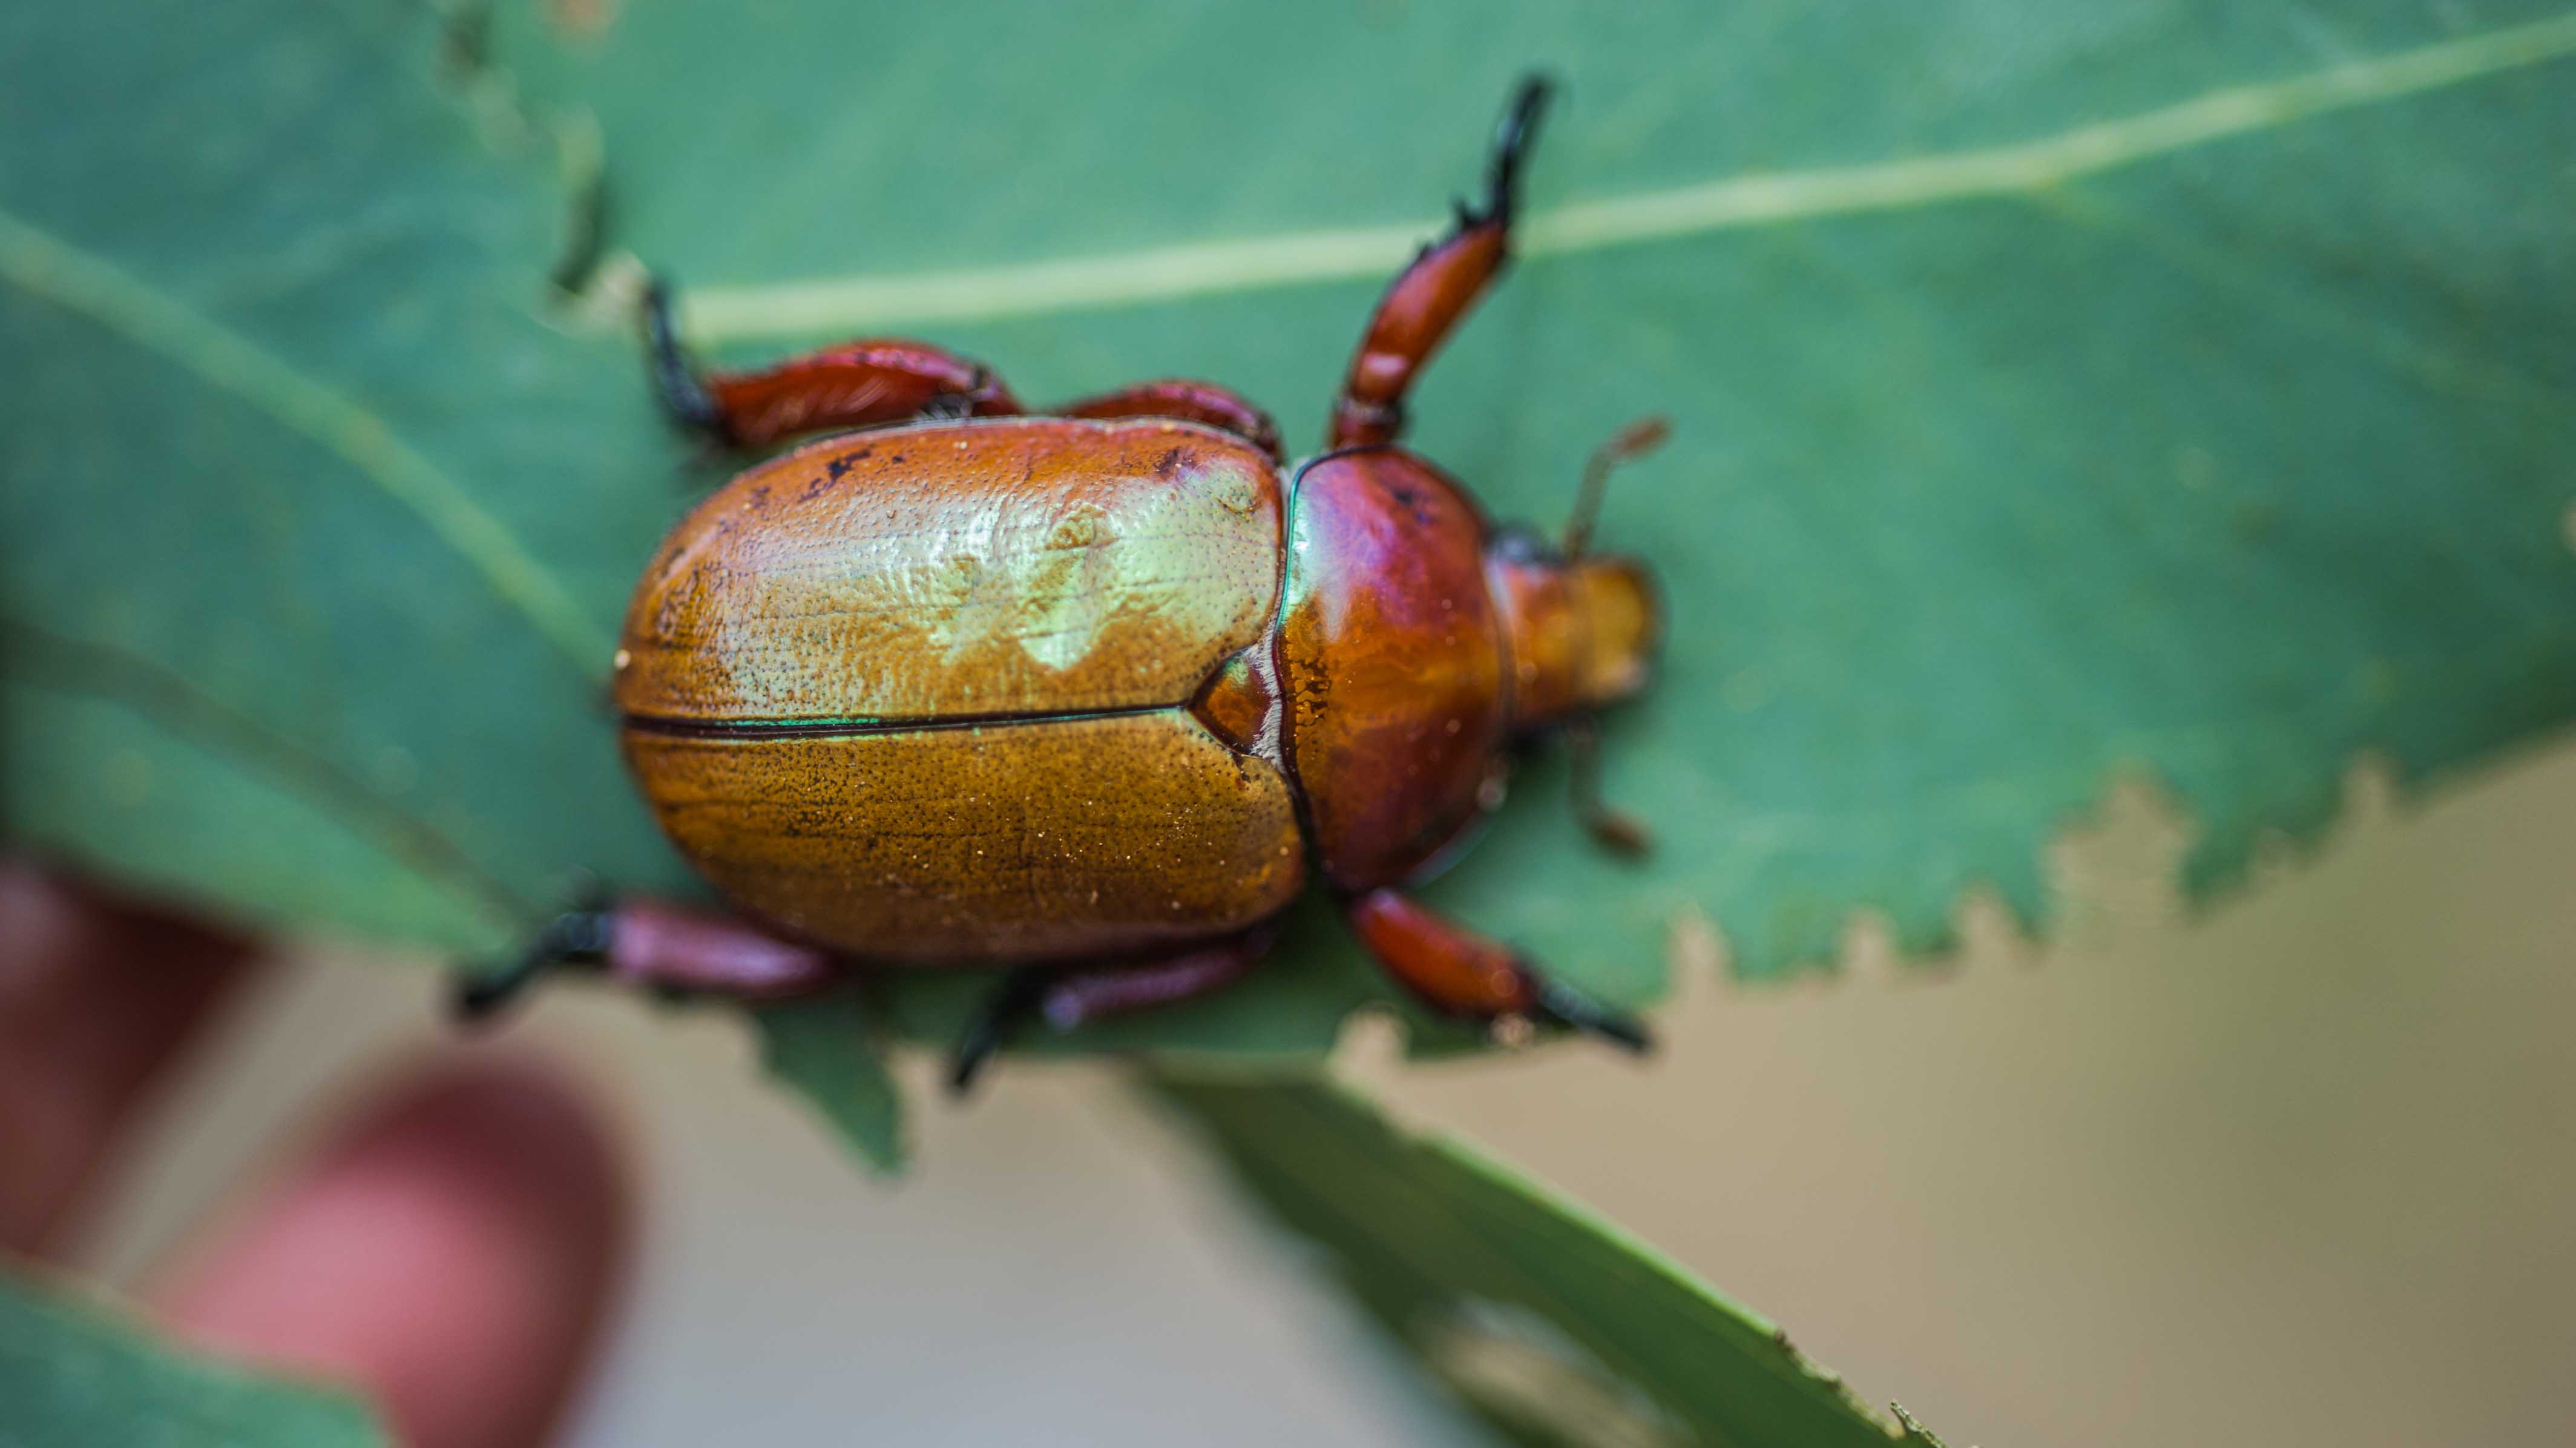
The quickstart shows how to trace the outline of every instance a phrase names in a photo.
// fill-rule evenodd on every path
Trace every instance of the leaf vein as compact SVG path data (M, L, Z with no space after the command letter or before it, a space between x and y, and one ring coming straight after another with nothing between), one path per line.
M2478 33L2306 73L2212 90L2165 107L2086 124L2028 141L1879 163L1721 177L1707 182L1585 202L1531 215L1520 236L1524 257L1559 256L1758 225L2023 194L2222 140L2432 91L2576 55L2576 11L2545 20ZM699 288L682 301L684 329L702 343L850 330L1015 318L1380 276L1401 265L1444 222L1425 220L1370 227L1324 229L998 266Z
M499 520L365 406L128 272L0 210L0 279L82 315L195 373L341 457L422 522L588 677L603 678L612 644L556 578Z

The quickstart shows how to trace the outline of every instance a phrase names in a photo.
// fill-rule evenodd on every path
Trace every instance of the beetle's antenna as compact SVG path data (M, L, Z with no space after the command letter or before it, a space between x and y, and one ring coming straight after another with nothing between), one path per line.
M1647 415L1628 424L1595 449L1585 464L1576 506L1564 536L1562 551L1568 559L1579 557L1588 549L1610 473L1621 465L1651 453L1667 440L1671 426L1661 415Z

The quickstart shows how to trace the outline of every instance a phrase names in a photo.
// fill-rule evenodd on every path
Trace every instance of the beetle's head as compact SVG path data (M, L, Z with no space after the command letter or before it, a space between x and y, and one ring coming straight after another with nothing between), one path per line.
M1551 549L1533 533L1517 530L1500 533L1488 551L1488 577L1504 622L1512 673L1513 728L1532 732L1581 717L1637 694L1648 681L1660 632L1660 605L1652 576L1639 559L1594 553L1570 558Z
M1608 477L1619 465L1657 449L1669 433L1663 418L1650 416L1630 423L1597 448L1586 464L1575 510L1559 549L1525 528L1497 533L1487 550L1489 580L1507 629L1513 672L1513 725L1524 733L1579 719L1639 692L1647 681L1660 631L1660 608L1651 573L1635 558L1590 553L1589 542Z

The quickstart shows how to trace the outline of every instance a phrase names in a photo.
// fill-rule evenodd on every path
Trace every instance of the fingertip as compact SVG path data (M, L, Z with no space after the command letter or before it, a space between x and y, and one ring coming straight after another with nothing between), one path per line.
M554 1071L525 1061L481 1061L443 1066L368 1105L214 1239L162 1296L165 1314L183 1334L220 1352L350 1380L372 1394L402 1441L425 1448L499 1448L543 1442L593 1351L624 1264L629 1214L627 1178L599 1113Z
M42 1256L58 1244L59 1229L129 1119L188 1042L256 970L255 944L243 936L160 905L123 896L21 858L0 856L0 1165L0 1249Z

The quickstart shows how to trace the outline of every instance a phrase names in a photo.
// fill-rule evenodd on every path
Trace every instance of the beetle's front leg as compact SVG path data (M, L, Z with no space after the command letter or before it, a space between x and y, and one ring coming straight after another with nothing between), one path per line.
M1021 403L988 367L929 344L901 339L865 339L808 353L756 371L701 373L678 342L666 288L657 280L648 286L643 302L650 377L664 409L676 421L729 447L756 448L802 433L883 425L932 416L1001 416L1021 413Z
M1333 448L1393 442L1405 427L1405 401L1418 374L1496 278L1509 259L1511 230L1519 200L1520 175L1552 87L1542 76L1522 80L1498 130L1489 164L1486 194L1480 207L1461 207L1452 233L1424 249L1394 281L1375 310L1334 406L1328 444Z
M1390 974L1424 1000L1444 1013L1503 1026L1509 1022L1549 1021L1595 1035L1633 1052L1643 1052L1652 1046L1645 1026L1633 1017L1600 1004L1538 970L1507 947L1473 933L1390 888L1357 895L1345 907L1348 920L1366 948Z
M1012 972L986 1001L958 1045L951 1067L950 1088L961 1095L1016 1029L1033 1019L1055 1032L1066 1032L1086 1023L1212 993L1247 975L1265 957L1274 936L1267 927L1142 964L1111 966L1031 966Z
M453 1008L460 1017L472 1022L492 1017L540 976L563 965L590 967L629 984L678 993L769 999L815 990L836 978L834 962L822 951L776 938L738 920L642 899L625 899L601 908L567 912L549 923L516 961L498 972L458 979Z

